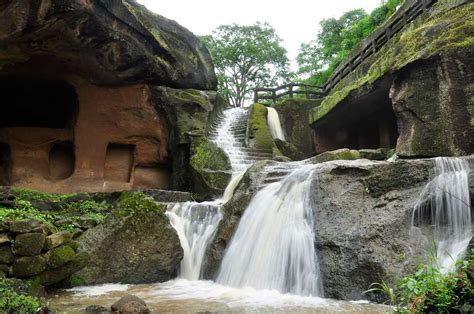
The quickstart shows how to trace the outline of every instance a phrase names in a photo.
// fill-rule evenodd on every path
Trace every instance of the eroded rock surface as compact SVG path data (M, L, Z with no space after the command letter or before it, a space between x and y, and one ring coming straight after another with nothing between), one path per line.
M23 68L35 67L39 72L56 73L74 73L87 78L93 83L102 85L132 83L145 83L182 88L192 88L215 91L217 82L209 52L192 33L175 22L159 15L152 13L134 1L91 0L93 1L67 0L39 1L33 0L16 0L3 2L0 6L0 66L4 72L10 68L18 72Z

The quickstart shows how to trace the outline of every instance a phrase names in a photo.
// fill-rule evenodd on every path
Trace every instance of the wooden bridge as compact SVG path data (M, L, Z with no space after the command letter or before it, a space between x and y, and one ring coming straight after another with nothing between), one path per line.
M412 5L403 10L397 11L394 15L384 27L376 30L366 39L362 41L358 48L353 51L346 60L341 63L327 81L323 87L312 86L310 87L315 88L314 93L308 93L298 91L298 94L305 94L308 99L315 95L314 99L328 94L334 86L335 86L367 58L379 50L393 37L408 24L424 12L425 12L438 0L412 0ZM281 94L277 94L278 90L286 89L290 86L294 87L298 86L301 87L305 84L295 84L292 83L275 88L258 88L255 90L254 101L271 99L274 103L278 98L289 94L291 99L295 91L291 89ZM268 94L262 95L263 91ZM267 95L271 92L271 96Z
M315 99L324 97L325 95L323 87L304 84L294 83L290 83L274 88L256 88L254 92L254 102L256 103L262 100L272 100L274 104L277 99L287 96L292 99L296 95L302 95L309 99Z

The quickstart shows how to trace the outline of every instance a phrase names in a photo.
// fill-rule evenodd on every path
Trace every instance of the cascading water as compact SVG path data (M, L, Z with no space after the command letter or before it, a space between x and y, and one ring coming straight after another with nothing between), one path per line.
M285 138L281 125L278 113L275 109L271 107L267 107L267 119L269 128L273 138L276 139L285 140Z
M280 292L302 295L322 296L323 291L319 271L319 265L314 243L314 217L310 202L312 177L317 165L306 165L294 171L288 176L284 180L270 184L258 192L252 200L241 219L223 260L217 280L220 284L238 287L251 287L259 289L274 289Z
M427 185L424 189L413 211L412 226L421 226L427 224L433 226L433 239L436 245L436 261L437 265L442 272L446 273L455 269L456 261L463 258L469 243L472 237L472 229L468 181L469 165L466 160L459 158L444 158L440 157L435 159L435 176Z
M202 203L190 202L178 203L171 205L166 214L169 218L172 225L177 231L184 253L184 257L180 264L179 277L191 280L199 280L201 276L201 272L202 264L206 250L216 231L217 226L222 216L219 210L219 206L214 202L204 202Z
M225 191L222 200L218 200L200 203L194 202L178 203L169 205L166 213L177 232L184 251L184 255L180 265L179 278L191 280L199 280L201 277L201 270L206 250L213 238L215 234L218 224L222 217L220 209L223 203L229 201L244 172L252 163L243 150L246 126L247 110L242 108L234 108L224 111L223 116L216 128L211 133L210 139L226 152L230 159L233 175L233 177Z

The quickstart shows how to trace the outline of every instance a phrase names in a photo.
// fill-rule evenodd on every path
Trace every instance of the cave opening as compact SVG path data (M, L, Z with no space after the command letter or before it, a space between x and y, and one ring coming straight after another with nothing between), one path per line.
M135 149L135 145L124 144L114 143L109 143L107 147L104 170L104 181L111 181L128 183L131 179L131 174L134 164Z
M74 119L78 110L78 98L74 87L66 82L61 80L46 80L33 78L14 76L0 76L0 92L2 96L2 106L0 106L0 128L23 127L58 128L64 129L72 127L74 123Z
M4 143L0 143L0 185L9 185L10 177L10 160L11 160L10 156L11 154L9 145Z
M69 141L55 143L50 150L49 155L49 175L50 179L55 180L63 180L69 178L73 174L75 166L75 160L74 147L73 143Z
M329 150L333 150L342 148L361 149L395 148L397 143L398 135L397 119L394 112L389 94L392 79L389 77L381 81L371 92L348 101L341 103L331 112L313 126L313 139L316 153L321 153Z

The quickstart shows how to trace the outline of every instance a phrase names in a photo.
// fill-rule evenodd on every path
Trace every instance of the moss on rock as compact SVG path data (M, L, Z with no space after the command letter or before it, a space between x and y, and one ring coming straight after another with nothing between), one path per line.
M191 157L191 165L197 170L207 169L212 170L230 170L231 167L229 158L225 152L219 147L215 144L205 138L201 138L198 143L193 149L193 153Z
M453 50L474 45L474 34L472 30L474 26L474 3L469 3L452 8L452 0L439 0L434 10L423 14L407 26L399 33L388 41L379 51L365 61L333 88L331 92L320 105L312 110L309 117L311 125L326 115L353 92L361 88L367 89L377 80L388 73L392 73L419 59L427 59L448 50Z
M320 154L312 158L313 161L320 163L335 160L355 160L361 158L360 155L359 151L355 150L350 150L346 148L342 148L344 149L340 149L332 151L328 151Z
M47 252L45 255L46 260L49 267L53 268L57 268L61 266L74 259L75 255L76 255L73 249L69 246L63 245L64 246L57 247Z
M251 106L251 109L248 124L248 134L249 146L253 148L262 149L272 150L273 146L273 139L270 131L267 124L267 108L261 104L256 103Z

